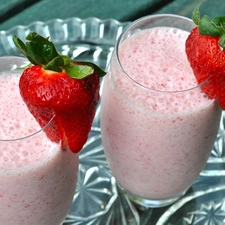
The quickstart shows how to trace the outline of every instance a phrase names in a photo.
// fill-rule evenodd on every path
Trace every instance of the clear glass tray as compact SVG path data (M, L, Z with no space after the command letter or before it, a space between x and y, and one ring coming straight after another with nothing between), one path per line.
M155 225L182 225L197 224L195 225L208 224L213 225L224 224L225 218L225 163L224 140L225 133L224 129L225 123L224 114L221 120L220 128L214 148L206 166L199 177L184 197L171 206L158 209L147 209L132 204L121 192L117 187L115 179L112 177L105 158L101 141L101 135L99 118L100 108L100 103L99 103L91 132L88 141L84 147L80 154L80 163L78 184L72 207L63 225L146 225L150 224ZM100 20L96 18L90 18L83 20L76 18L70 18L66 20L55 19L47 22L35 22L27 26L17 26L7 31L0 31L0 55L20 55L12 41L12 35L15 34L23 40L30 31L35 31L44 36L51 36L51 40L56 44L56 47L59 52L77 60L91 61L99 65L102 69L106 69L110 59L116 40L123 30L129 23L121 23L115 20L110 19L106 20Z

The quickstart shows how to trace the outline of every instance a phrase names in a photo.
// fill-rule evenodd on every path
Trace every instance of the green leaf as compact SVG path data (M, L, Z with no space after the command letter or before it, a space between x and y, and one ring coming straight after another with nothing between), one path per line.
M45 38L41 36L35 32L31 32L26 36L26 40L25 44L17 37L14 34L13 39L16 46L21 52L24 56L25 55L32 64L37 65L43 66L44 70L50 70L60 72L65 69L67 74L72 77L77 79L81 79L94 73L94 71L101 77L107 74L103 70L93 63L89 62L80 62L72 61L69 57L64 55L60 55L57 51L53 43L49 41L49 37Z
M63 59L65 67L66 66L71 64L71 60L68 56L62 55L61 58Z
M220 35L224 35L225 33L225 16L221 16L223 17L217 17L212 20L212 22L217 29L220 33Z
M28 42L26 42L27 50L27 56L31 58L31 59L37 63L34 64L41 65L45 65L47 64L53 59L59 55L57 52L53 43L49 41L49 38L45 38L41 36L34 32L32 32L27 35L26 40L28 40Z
M198 4L193 11L192 15L192 19L195 24L198 25L200 21L200 14L199 10L200 4Z
M219 41L219 45L223 50L224 52L225 48L225 34L223 34L222 36L221 34Z
M62 57L60 56L58 56L56 57L45 66L44 65L43 69L48 70L56 71L57 72L62 72L61 66L62 68L64 65L64 61Z
M25 44L15 35L14 34L12 38L13 40L15 45L21 53L25 56L26 56L27 52L27 48Z
M215 25L225 28L225 16L222 16L214 18L213 17L212 21Z
M219 31L215 25L216 24L213 24L209 17L205 16L203 16L200 21L199 24L199 32L201 35L212 36L220 36L220 32Z
M99 77L104 77L102 76L106 75L106 72L99 67L95 64L91 62L82 62L85 64L93 68L96 73L97 73Z
M84 65L74 65L72 66L65 66L65 70L68 75L73 78L77 79L81 79L86 77L90 75L94 72L94 69L92 67Z
M30 63L25 66L17 68L20 70L24 70L30 67L31 66L33 65Z

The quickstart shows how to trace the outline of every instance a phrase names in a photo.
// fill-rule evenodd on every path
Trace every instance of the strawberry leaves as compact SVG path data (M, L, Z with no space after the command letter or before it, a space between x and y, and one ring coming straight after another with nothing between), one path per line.
M42 66L44 70L51 70L57 72L61 72L64 70L66 71L67 75L75 79L81 79L91 75L95 72L101 77L107 74L103 70L96 65L92 63L88 62L76 62L72 60L68 57L63 55L60 55L57 51L53 43L49 39L49 37L45 38L34 32L30 32L26 37L27 42L23 43L15 34L13 38L14 43L18 49L32 64Z
M26 37L27 42L24 44L17 36L13 35L13 40L16 46L24 56L26 56L31 63L35 65L45 65L59 55L56 50L55 47L52 42L49 41L49 38L44 38L36 33L34 32L30 32Z
M200 5L201 4L197 5L193 12L192 17L193 22L197 25L198 25L199 34L206 36L219 37L219 44L223 51L225 48L225 16L217 17L211 20L208 16L204 15L201 19L199 9Z
M195 76L199 84L207 83L201 86L202 91L210 98L215 98L219 100L221 108L225 109L225 50L225 16L222 16L211 19L207 16L200 17L199 9L199 5L194 9L192 18L195 23L198 26L192 29L186 41L185 48L188 60Z
M43 69L46 70L51 70L57 72L62 72L62 71L61 67L65 65L63 58L64 57L58 56L56 57L47 64L48 65L43 66Z
M50 126L45 130L46 134L52 141L57 142L61 141L62 150L66 150L68 146L72 152L76 153L80 151L87 140L95 114L96 107L99 100L100 78L106 74L106 73L93 63L87 62L81 62L75 61L64 55L60 55L57 51L53 43L48 39L41 36L34 32L32 32L26 36L26 41L24 44L17 36L13 35L13 40L16 46L23 55L26 56L31 63L24 69L19 82L20 93L29 110L36 119L42 128L52 119Z
M66 73L70 75L70 77L78 79L81 79L87 76L88 75L89 75L93 74L94 70L92 67L83 65L69 66L70 65L66 66L65 67Z

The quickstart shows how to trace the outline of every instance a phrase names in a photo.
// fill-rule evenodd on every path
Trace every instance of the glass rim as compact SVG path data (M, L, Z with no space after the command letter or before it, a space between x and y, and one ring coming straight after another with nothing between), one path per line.
M26 135L21 137L6 139L0 139L0 142L13 142L23 140L34 136L40 133L45 131L45 129L46 129L50 126L52 121L54 120L55 116L53 116L48 122L47 124L36 131L28 135Z
M40 133L45 131L45 129L49 127L54 119L55 117L55 115L51 116L53 117L42 127L36 129L38 130L35 131L20 137L4 138L4 139L0 137L0 142L13 142L23 140L34 136ZM25 57L21 56L7 55L9 56L0 56L0 61L8 60L13 63L12 64L10 70L14 70L14 69L12 65L16 65L17 69L19 65L17 62L21 62L22 65L24 65L29 62ZM27 110L29 110L28 107ZM38 126L38 121L37 124ZM12 60L13 59L15 60Z
M147 90L150 91L161 93L171 93L169 94L181 93L185 92L190 91L201 88L203 86L208 83L211 78L211 75L208 79L201 83L195 86L191 87L187 89L177 90L160 90L151 88L138 82L129 75L124 69L121 63L118 50L121 43L121 41L124 36L128 31L131 28L140 22L145 20L157 18L169 17L172 18L185 20L192 23L193 25L193 21L189 18L180 15L170 14L158 14L154 15L150 15L142 17L134 21L129 25L125 28L119 37L116 43L115 48L116 62L118 65L120 69L126 76L129 80L139 87Z

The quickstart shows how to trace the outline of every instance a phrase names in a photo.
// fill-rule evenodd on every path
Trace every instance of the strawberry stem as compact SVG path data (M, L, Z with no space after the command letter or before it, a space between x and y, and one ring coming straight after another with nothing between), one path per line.
M225 16L217 17L211 20L208 16L204 15L201 19L199 10L200 4L196 6L196 7L193 11L192 18L193 22L198 26L199 34L207 36L219 37L219 43L218 43L222 49L223 50L225 50Z
M68 56L60 55L57 51L53 43L49 39L49 37L45 38L38 34L34 32L30 32L26 37L27 42L23 43L16 35L13 36L13 40L15 45L18 49L32 64L42 66L46 70L50 70L58 72L66 71L67 75L75 79L81 79L86 77L94 73L94 71L101 77L107 74L103 70L96 65L92 63L88 62L78 62L71 60Z

